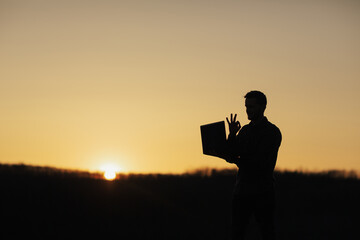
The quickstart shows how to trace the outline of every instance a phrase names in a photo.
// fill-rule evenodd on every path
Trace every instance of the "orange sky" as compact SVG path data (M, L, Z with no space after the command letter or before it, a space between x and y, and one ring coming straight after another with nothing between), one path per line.
M142 172L180 172L205 167L229 167L222 159L201 155L200 125L225 119L231 112L238 113L242 124L247 124L243 96L249 90L257 89L265 92L269 102L266 116L282 130L283 140L278 159L278 168L316 170L337 169L360 170L360 44L360 3L352 0L274 1L169 1L161 0L147 1L81 0L63 1L39 0L0 1L0 163L19 163L91 170L100 170L105 164L113 164L121 171Z

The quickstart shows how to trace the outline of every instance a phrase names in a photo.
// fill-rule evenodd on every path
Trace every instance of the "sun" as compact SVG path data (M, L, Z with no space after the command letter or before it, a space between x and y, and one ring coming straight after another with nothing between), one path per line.
M104 174L103 175L105 180L111 181L117 178L117 173L120 169L119 167L113 164L106 164L102 166L101 169L102 170Z
M108 170L104 172L104 177L105 179L110 181L115 179L116 177L116 172L113 170Z

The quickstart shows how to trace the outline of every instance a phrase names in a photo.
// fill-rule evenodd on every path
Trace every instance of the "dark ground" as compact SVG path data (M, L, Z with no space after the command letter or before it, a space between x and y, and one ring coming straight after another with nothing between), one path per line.
M210 175L202 171L181 175L122 175L118 180L109 182L87 173L63 171L49 168L39 168L21 165L0 165L1 210L0 239L87 239L134 239L180 239L189 240L193 239L220 240L230 239L231 195L236 173L232 170L212 171ZM319 174L307 174L295 172L276 172L278 205L276 219L278 239L305 240L360 239L359 227L360 223L360 180L351 176L344 177L341 172L331 172ZM259 239L256 223L252 223L249 228L249 239Z

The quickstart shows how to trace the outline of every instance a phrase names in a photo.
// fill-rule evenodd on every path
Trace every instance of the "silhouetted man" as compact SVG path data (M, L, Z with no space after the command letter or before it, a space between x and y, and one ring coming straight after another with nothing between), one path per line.
M244 235L251 216L254 215L257 222L260 228L263 240L275 239L274 225L273 222L275 202L273 178L273 173L277 158L278 151L282 138L280 130L273 124L268 121L264 114L267 102L266 96L261 91L251 91L245 95L245 105L248 118L251 122L241 128L240 122L236 120L237 115L231 114L230 119L226 118L229 125L229 134L227 142L226 159L229 162L238 165L238 172L234 191L233 200L232 218L233 224L232 228L233 240L244 239Z

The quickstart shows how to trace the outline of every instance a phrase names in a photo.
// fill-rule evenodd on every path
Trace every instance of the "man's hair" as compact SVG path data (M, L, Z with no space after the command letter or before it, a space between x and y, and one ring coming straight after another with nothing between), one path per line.
M255 98L258 104L263 105L266 107L267 103L267 99L264 93L260 92L261 91L257 91L253 90L255 91L251 91L247 93L244 97L246 99L251 98Z

